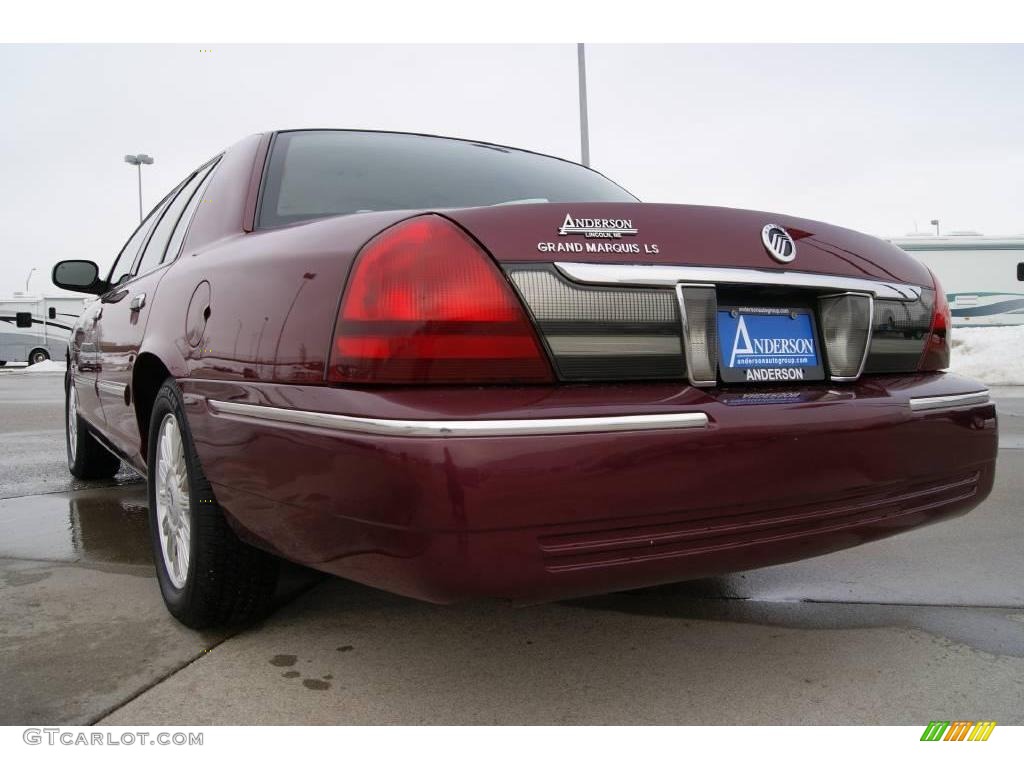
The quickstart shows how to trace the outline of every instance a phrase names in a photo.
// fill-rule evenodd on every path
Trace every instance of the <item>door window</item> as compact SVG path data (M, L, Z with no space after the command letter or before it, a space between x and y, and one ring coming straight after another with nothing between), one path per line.
M209 170L205 172L201 171L198 175L205 176L193 193L187 205L179 219L166 249L163 262L173 262L178 256L191 221L203 197L213 175L213 165Z
M135 270L135 274L139 275L147 273L161 264L173 233L185 209L209 171L209 167L205 167L192 175L184 184L178 193L165 209L146 245L138 265Z
M110 286L113 287L123 282L131 276L131 269L146 237L171 197L169 194L156 206L139 226L123 247L115 261L108 278Z

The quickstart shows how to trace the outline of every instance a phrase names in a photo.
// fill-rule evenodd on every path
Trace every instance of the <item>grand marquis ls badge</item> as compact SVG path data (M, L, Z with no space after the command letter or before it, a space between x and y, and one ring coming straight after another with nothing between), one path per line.
M773 224L768 224L762 230L762 241L769 254L777 261L783 263L792 262L795 258L795 242L789 234L783 227Z

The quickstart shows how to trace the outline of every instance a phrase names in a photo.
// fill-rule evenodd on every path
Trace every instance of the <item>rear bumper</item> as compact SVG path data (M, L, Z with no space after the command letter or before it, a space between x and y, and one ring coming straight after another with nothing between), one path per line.
M291 560L372 585L436 602L487 596L529 601L618 590L764 566L834 551L964 513L982 501L991 490L997 449L996 413L981 384L948 374L868 377L855 384L812 387L704 390L665 384L573 387L371 391L182 380L190 421L204 469L240 535Z

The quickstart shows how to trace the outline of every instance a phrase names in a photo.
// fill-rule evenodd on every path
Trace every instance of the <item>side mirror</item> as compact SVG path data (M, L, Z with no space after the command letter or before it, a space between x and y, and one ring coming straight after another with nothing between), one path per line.
M57 263L54 267L52 273L52 281L57 287L72 291L99 295L106 292L108 287L105 282L99 278L99 268L94 262L83 260L65 260Z

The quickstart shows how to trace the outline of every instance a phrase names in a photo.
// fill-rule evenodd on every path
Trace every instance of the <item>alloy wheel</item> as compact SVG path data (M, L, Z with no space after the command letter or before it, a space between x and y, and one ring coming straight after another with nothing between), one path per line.
M72 380L69 385L67 416L67 428L70 460L73 465L75 461L77 449L77 393L74 381Z
M188 575L190 552L191 509L188 474L181 432L178 422L173 414L167 414L161 423L157 441L156 470L156 518L158 529L157 533L167 574L175 589L184 589Z

